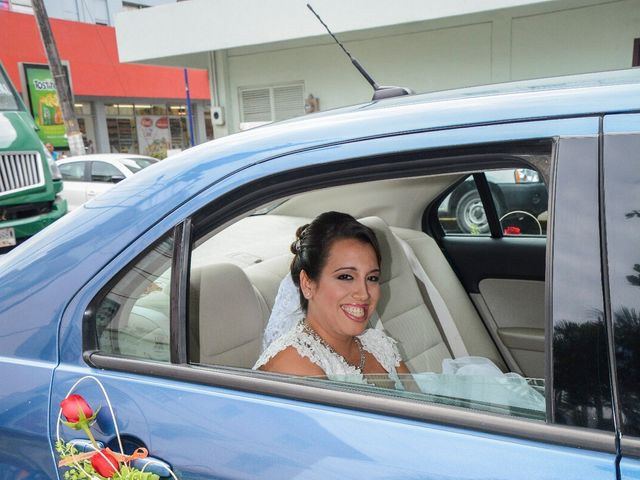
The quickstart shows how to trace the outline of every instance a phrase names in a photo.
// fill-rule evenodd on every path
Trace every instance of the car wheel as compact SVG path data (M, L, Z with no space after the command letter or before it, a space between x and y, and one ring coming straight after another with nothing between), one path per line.
M471 190L464 194L459 200L455 210L457 223L460 230L464 233L478 234L479 233L487 233L489 229L488 223L482 202L477 191Z

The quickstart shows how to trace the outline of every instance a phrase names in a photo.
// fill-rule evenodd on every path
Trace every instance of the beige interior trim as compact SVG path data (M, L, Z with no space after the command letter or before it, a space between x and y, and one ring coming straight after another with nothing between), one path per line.
M478 311L480 316L488 331L505 361L510 371L524 375L522 370L515 359L498 334L498 329L495 321L490 311L481 295L472 293L470 297L475 306Z

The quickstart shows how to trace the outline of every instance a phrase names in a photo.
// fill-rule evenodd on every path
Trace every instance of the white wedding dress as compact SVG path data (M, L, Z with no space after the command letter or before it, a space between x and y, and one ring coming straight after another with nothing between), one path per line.
M298 321L288 332L271 342L259 358L253 368L258 369L283 350L291 346L295 348L300 355L307 358L322 369L329 380L334 380L365 384L369 383L360 369L346 362L344 358L327 347L314 335L309 334L304 327L303 321ZM364 350L372 355L388 373L389 379L395 382L397 388L403 388L395 368L400 365L401 359L395 340L387 336L382 330L372 329L367 329L358 337Z

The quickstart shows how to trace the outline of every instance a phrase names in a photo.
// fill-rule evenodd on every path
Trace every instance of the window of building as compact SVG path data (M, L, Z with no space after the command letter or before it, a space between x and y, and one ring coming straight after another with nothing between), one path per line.
M304 84L301 82L293 84L259 88L243 88L239 89L241 113L241 122L246 128L259 124L282 120L304 115Z
M206 140L208 141L214 139L214 132L210 106L206 106L204 110L205 132Z
M111 153L138 153L138 146L135 121L133 117L131 118L115 117L117 118L107 117L107 128Z
M126 11L138 10L149 7L146 5L140 4L132 2L122 2L122 9Z
M16 12L33 14L33 9L31 0L0 0L0 10L11 10Z

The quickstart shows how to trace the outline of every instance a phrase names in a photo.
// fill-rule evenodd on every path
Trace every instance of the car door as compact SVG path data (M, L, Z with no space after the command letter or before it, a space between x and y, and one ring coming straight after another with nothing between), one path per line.
M604 120L603 161L603 198L606 229L606 272L608 276L609 296L605 311L613 327L612 331L616 354L617 400L617 414L622 436L621 445L621 479L637 478L640 473L640 430L639 426L640 408L638 401L640 394L640 379L638 367L640 360L640 247L637 236L640 229L640 158L638 154L640 147L640 114L606 116Z
M557 165L567 165L552 181L564 184L574 163L597 152L598 118L475 127L441 132L416 133L329 146L261 162L221 181L179 207L123 250L71 300L63 316L59 337L60 363L55 371L51 393L51 432L57 432L58 403L81 381L76 389L93 405L104 405L97 420L97 439L117 449L112 407L126 448L145 447L156 460L166 462L181 479L212 478L535 478L616 479L615 440L607 407L611 402L606 372L586 373L580 364L565 365L571 353L546 346L546 406L540 418L522 409L439 399L435 396L311 379L275 376L229 365L202 365L191 361L189 348L193 332L189 329L190 277L195 271L190 258L199 241L222 230L258 208L310 189L402 176L441 174L456 165L471 169L484 156L468 155L468 147L494 149L518 140L527 148L542 138L557 146L556 137L579 135L587 142L560 144ZM566 256L567 243L553 244L548 263L553 282L546 283L548 329L561 335L561 327L586 315L584 305L563 301L563 290L556 290L555 276L573 275L573 263L553 262L555 254ZM245 308L241 298L230 295L220 301L218 309ZM556 207L562 220L574 205L558 195ZM583 355L594 355L602 345L585 342ZM559 236L569 227L556 221L553 225ZM67 440L78 433L61 429ZM589 295L602 285L589 283ZM573 384L564 379L569 373L577 378ZM590 283L595 273L585 269ZM267 240L256 231L258 241ZM585 218L594 212L585 208Z
M102 161L92 161L90 164L89 181L86 187L86 199L87 201L104 192L107 191L113 187L115 183L125 178L126 175L115 166L110 163Z

